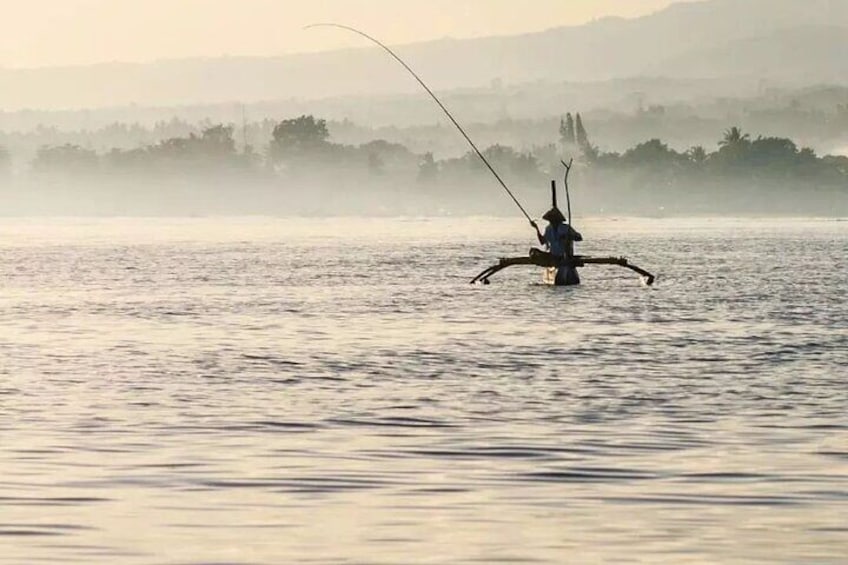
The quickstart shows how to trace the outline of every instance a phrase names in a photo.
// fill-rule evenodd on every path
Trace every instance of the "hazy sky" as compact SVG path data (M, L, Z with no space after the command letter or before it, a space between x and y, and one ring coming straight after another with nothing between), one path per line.
M362 45L361 40L333 30L302 31L302 27L312 22L333 21L356 26L390 43L403 43L449 36L464 37L519 33L584 22L607 15L634 16L646 14L671 4L671 0L218 0L0 0L0 66L25 67L117 61L145 61L162 58L223 55L268 55Z

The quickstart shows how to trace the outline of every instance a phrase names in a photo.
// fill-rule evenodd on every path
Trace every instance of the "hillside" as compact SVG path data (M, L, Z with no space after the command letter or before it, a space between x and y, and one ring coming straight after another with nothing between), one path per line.
M848 66L845 62L845 57L848 52L848 28L829 25L798 26L759 36L730 41L717 47L692 51L665 61L654 69L655 73L666 76L703 79L753 76L794 85L822 83L848 83Z
M848 67L843 60L848 48L848 0L710 0L677 4L655 14L635 19L608 18L577 27L555 27L547 31L517 36L462 40L447 39L398 47L399 52L438 90L487 87L491 84L551 83L597 81L642 76L661 76L671 79L745 77L752 81L773 81L796 86L819 82L848 84ZM366 45L361 49L275 57L234 57L163 61L146 64L113 63L81 67L30 69L0 69L0 108L66 108L141 105L185 105L295 98L307 99L417 92L417 86L384 55ZM314 30L301 33L345 33L338 30Z

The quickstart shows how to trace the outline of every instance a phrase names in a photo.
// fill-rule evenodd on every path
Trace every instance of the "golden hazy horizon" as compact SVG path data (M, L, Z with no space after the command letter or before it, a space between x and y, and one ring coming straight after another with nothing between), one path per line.
M320 2L300 0L164 0L30 0L8 9L0 24L0 66L21 68L89 64L113 61L141 62L159 59L229 55L266 56L299 52L322 51L363 45L361 39L329 30L303 31L303 26L317 22L332 21L360 27L389 43L398 44L452 37L460 38L533 32L564 25L576 25L607 16L635 17L647 14L672 4L674 0L535 0L518 4L513 0L328 0Z

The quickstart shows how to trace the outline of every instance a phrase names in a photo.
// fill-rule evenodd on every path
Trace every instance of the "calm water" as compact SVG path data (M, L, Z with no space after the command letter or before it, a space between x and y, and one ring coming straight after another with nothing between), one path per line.
M533 234L520 220L199 220L2 220L0 232L0 562L169 564L400 563L731 562L848 563L848 222L803 220L598 220L582 222L583 253L625 255L660 276L656 288L645 288L631 272L615 267L586 268L579 290L540 286L541 273L528 268L506 270L488 288L465 283L498 256L527 253Z

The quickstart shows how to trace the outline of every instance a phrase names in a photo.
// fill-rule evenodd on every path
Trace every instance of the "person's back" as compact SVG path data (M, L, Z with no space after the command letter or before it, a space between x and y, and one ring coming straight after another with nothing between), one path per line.
M549 222L544 234L540 233L535 222L531 223L537 229L537 236L541 244L545 245L553 259L558 265L556 274L555 285L562 286L580 285L580 279L576 268L571 260L574 256L574 242L583 240L582 235L569 225L560 211L555 206L542 217Z
M582 235L566 223L552 223L547 226L544 235L545 242L551 254L556 257L569 259L574 257L574 241L578 242L583 240Z

